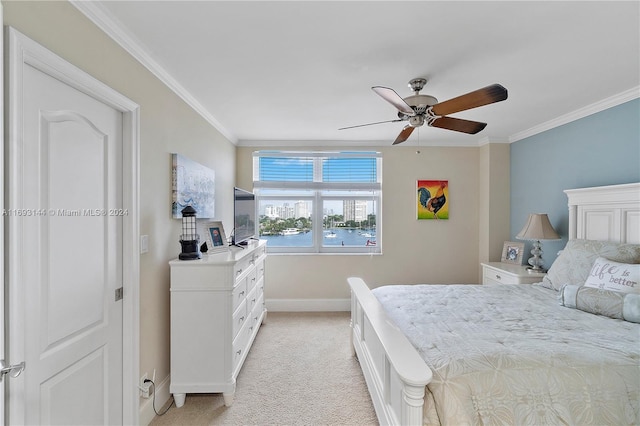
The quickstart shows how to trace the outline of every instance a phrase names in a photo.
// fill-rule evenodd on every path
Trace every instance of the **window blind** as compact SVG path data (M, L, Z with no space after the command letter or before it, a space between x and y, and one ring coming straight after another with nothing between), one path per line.
M380 189L381 179L380 167L381 155L377 152L336 152L329 153L315 152L311 153L291 152L257 151L254 155L254 183L256 187L265 188L290 187L292 182L305 183L316 183L308 189L322 187L324 182L327 189L341 188L346 189Z

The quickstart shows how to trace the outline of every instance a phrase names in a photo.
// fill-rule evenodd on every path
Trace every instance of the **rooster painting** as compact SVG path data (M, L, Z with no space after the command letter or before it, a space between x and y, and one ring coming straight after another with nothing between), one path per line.
M447 197L448 193L448 181L435 181L419 180L417 193L418 197L418 219L448 219Z

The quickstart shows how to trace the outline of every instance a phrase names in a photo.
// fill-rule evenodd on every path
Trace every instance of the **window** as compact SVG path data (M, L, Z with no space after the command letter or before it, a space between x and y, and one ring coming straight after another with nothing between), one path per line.
M302 152L254 151L253 178L259 218L258 231L260 238L266 239L269 252L295 253L381 253L381 181L382 159L379 152Z

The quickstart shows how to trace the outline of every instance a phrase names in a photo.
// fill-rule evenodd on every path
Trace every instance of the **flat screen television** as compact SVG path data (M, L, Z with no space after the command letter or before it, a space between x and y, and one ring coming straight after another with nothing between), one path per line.
M248 240L255 237L255 229L256 210L255 195L252 193L236 187L234 189L234 227L232 241L233 245L246 245Z

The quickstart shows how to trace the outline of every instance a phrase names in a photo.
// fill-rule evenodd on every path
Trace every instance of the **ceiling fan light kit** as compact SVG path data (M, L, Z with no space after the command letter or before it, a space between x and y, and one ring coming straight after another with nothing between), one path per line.
M406 141L416 127L420 127L426 123L429 126L471 134L475 134L483 130L487 124L479 122L451 117L446 115L506 100L508 96L507 90L499 84L494 84L440 103L434 96L418 94L426 84L427 80L423 78L414 78L407 83L413 91L413 95L403 98L391 88L380 86L372 86L373 91L395 107L398 111L398 119L340 128L340 130L391 122L409 121L392 144L395 145Z

